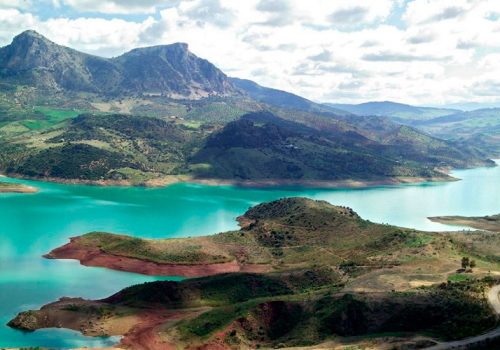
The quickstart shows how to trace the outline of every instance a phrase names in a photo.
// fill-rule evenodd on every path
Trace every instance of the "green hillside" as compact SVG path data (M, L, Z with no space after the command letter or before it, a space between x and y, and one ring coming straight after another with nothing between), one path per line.
M376 132L368 126L364 129L356 128L327 116L287 113L286 117L302 121L296 122L278 117L268 112L251 113L227 124L222 120L213 119L205 114L158 118L120 114L82 114L72 119L74 111L51 110L59 119L52 127L5 133L9 141L1 145L0 170L8 173L40 178L72 179L93 181L110 180L138 184L171 176L184 176L197 179L256 180L375 180L399 177L444 177L434 169L442 166L463 167L489 164L481 159L480 155L419 133L415 130L390 125L387 132Z
M445 117L436 118L416 124L415 126L438 137L456 141L465 147L476 147L493 157L498 157L500 153L500 109L495 108L489 109L482 109L450 115Z

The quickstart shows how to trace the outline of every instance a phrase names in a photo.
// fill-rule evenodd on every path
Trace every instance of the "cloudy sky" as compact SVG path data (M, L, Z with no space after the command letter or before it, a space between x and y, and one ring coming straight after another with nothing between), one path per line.
M482 102L498 102L500 97L500 0L208 0L0 0L0 46L9 44L13 36L26 29L34 29L56 42L90 53L109 57L118 55L135 47L182 42L188 43L192 52L211 61L229 75L251 79L263 85L291 91L316 101L345 102L362 102L370 100L394 100L407 103L435 105L469 101Z

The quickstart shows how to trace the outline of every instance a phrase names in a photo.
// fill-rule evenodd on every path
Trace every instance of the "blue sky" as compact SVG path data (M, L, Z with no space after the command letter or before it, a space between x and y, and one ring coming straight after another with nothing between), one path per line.
M328 0L141 0L0 0L0 45L7 45L15 35L27 29L34 29L57 43L102 56L116 56L135 47L164 44L181 41L188 43L192 52L211 61L229 75L251 79L261 84L290 91L317 101L342 102L362 102L370 100L394 100L407 103L434 105L462 102L496 103L500 94L500 84L494 79L500 75L500 1L496 0Z

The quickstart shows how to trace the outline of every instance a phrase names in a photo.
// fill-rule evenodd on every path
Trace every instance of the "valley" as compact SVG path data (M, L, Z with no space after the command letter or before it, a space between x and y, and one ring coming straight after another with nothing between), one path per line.
M111 58L88 54L56 43L29 29L0 49L0 173L8 177L0 181L0 347L104 348L217 350L267 348L409 349L440 348L469 337L497 336L498 318L494 296L500 282L498 215L483 215L498 212L499 144L498 108L467 111L451 108L413 106L389 101L356 104L315 102L295 94L227 75L208 60L195 55L185 42L135 48Z

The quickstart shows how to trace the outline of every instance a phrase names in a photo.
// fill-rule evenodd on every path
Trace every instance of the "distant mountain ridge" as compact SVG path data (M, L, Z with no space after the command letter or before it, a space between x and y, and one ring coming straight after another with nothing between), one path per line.
M413 125L424 131L432 134L438 137L458 141L460 144L475 147L479 147L486 151L492 157L496 157L500 156L500 108L486 108L476 110L463 112L422 121L416 122Z
M188 45L183 43L134 49L118 57L109 59L87 54L56 44L34 31L25 31L14 38L11 44L0 49L0 78L7 79L53 91L64 90L78 92L96 93L106 95L125 95L129 94L159 95L177 98L189 98L194 99L211 96L225 96L239 93L224 73L208 61L200 58L188 51Z
M463 111L455 109L451 109L415 106L388 101L377 101L358 104L344 104L326 103L325 105L349 112L358 115L368 116L368 115L389 117L396 121L403 121L424 120L458 113Z
M397 123L414 127L439 138L458 142L458 146L475 148L482 153L491 157L498 157L500 153L500 121L500 108L485 108L469 111L465 111L454 109L415 106L387 101L381 102L369 102L355 105L351 104L335 104L327 103L326 105L349 112L358 116L375 116L386 117Z
M262 86L250 80L231 77L230 79L233 84L247 94L253 99L257 101L280 107L291 108L305 111L328 112L332 112L341 115L350 115L351 113L334 107L327 104L319 104L307 99L292 93L277 89Z

